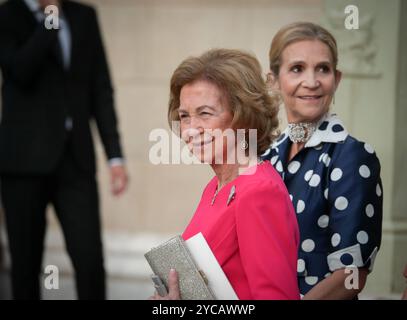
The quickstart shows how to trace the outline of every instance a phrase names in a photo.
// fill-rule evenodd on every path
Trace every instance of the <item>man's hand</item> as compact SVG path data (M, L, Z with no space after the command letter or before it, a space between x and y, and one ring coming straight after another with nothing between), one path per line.
M59 7L60 7L60 0L39 0L38 2L39 4L41 9L44 10L47 6L52 5Z
M407 285L402 296L402 300L407 300ZM404 276L407 283L407 266L406 264L403 274Z
M110 168L110 181L112 194L115 196L121 195L125 190L128 184L128 176L125 168L124 165L112 165Z
M155 294L148 299L151 300L180 300L180 296L179 283L178 274L175 269L171 269L169 273L168 280L169 293L165 297L160 296L156 291Z

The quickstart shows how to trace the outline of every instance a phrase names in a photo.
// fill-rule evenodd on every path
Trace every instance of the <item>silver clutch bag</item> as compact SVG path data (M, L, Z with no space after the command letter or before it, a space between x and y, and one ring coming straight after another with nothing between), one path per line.
M171 268L175 269L178 273L181 300L215 300L215 296L208 286L205 276L201 270L199 270L190 253L182 237L178 235L157 247L153 248L144 255L155 275L157 275L162 280L168 290L168 275Z

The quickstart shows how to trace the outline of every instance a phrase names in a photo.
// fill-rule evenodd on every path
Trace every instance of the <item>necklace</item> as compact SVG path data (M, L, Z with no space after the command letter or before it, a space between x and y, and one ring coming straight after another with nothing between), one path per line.
M215 201L219 191L219 190L218 186L215 191L214 195L211 202L211 205L213 205Z
M227 207L233 199L234 199L236 190L236 186L234 185L233 185L230 191L227 201ZM215 192L214 196L212 200L211 205L213 205L215 200L218 193L218 188Z
M236 178L231 179L231 180L224 183L223 186L217 186L211 202L211 205L213 205L216 199L218 194L222 188L224 186L230 182L231 181L235 179ZM227 205L231 204L230 203L234 198L236 189L235 185L233 185L230 192L227 202ZM258 158L257 163L258 166L264 162L262 159Z
M224 183L223 186L219 186L219 185L217 186L213 197L211 203L211 205L213 205L215 201L218 194L224 185L225 185L230 182L231 181ZM231 182L233 180L232 178Z
M314 123L290 123L288 124L289 132L289 136L290 140L294 143L306 143L310 138L315 131L316 129L316 124Z

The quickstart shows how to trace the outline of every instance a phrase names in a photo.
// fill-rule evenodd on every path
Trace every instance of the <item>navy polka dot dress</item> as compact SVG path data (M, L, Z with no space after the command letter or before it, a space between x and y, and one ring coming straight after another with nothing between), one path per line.
M297 215L301 238L297 266L300 293L304 295L320 281L329 276L334 271L349 266L365 267L372 271L374 261L381 242L382 210L383 191L380 176L380 164L372 147L350 136L336 115L326 115L320 122L318 128L300 152L288 163L288 155L291 144L287 129L263 156L264 159L270 160L285 182Z

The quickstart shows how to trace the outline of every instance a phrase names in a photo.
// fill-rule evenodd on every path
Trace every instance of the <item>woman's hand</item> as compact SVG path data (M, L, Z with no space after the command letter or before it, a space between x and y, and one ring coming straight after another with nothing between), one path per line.
M169 273L168 280L169 292L166 296L162 297L156 291L153 296L149 297L149 300L180 300L180 294L179 287L178 274L175 269L171 269Z
M368 274L368 268L354 268L352 272L357 272L357 278L359 282L355 284L355 288L346 288L345 283L350 274L345 272L345 269L339 269L335 271L328 277L321 281L310 290L303 298L303 300L350 300L355 298L363 289L365 285Z

